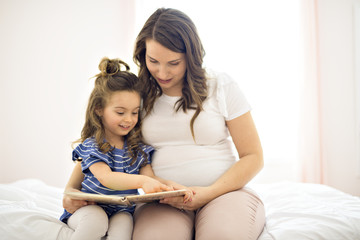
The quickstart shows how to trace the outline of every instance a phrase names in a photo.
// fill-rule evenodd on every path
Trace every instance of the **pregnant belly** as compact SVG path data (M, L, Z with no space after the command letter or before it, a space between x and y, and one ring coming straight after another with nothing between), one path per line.
M235 163L236 158L230 148L214 148L213 145L210 149L205 146L171 146L169 147L164 147L156 150L152 158L152 165L155 175L168 180L171 180L186 186L206 186L210 185L218 179L223 174Z

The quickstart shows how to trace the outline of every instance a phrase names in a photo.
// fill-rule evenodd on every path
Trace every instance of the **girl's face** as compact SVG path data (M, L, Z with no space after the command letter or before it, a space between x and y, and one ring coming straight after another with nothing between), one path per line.
M165 47L158 42L152 39L146 39L146 64L147 68L151 74L156 80L165 94L171 96L182 96L182 90L186 68L186 59L184 53L180 53L174 52Z
M138 121L138 117L140 109L140 96L137 92L133 91L115 91L109 98L105 107L96 113L102 118L102 122L105 130L105 137L108 142L113 146L119 145L119 141L123 144L123 136L127 135L135 126Z

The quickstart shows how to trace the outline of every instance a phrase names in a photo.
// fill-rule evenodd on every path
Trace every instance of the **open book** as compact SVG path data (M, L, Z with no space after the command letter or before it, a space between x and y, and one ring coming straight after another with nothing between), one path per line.
M130 206L136 203L145 202L149 202L159 200L169 197L185 196L186 190L184 189L182 190L167 191L161 192L144 194L140 195L106 195L89 193L79 192L65 192L63 193L73 199L91 201L102 203L111 204L126 205Z

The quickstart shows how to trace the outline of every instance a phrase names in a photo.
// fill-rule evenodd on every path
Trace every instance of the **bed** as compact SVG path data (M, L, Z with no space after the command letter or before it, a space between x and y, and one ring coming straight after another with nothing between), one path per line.
M348 240L360 239L360 198L346 194L333 188L324 185L292 182L280 182L268 184L251 184L252 188L258 192L264 202L266 211L266 225L259 239L264 240L330 239ZM0 184L0 236L2 240L68 239L72 231L58 219L62 212L62 195L63 189L48 185L38 179L25 179L8 184Z

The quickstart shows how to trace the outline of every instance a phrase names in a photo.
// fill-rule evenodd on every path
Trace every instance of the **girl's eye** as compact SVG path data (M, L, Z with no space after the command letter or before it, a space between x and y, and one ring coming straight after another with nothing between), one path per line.
M133 112L133 115L138 115L138 112Z
M179 62L173 62L175 63L170 63L170 65L175 66L179 64Z
M123 112L117 112L117 114L122 115L125 113Z

